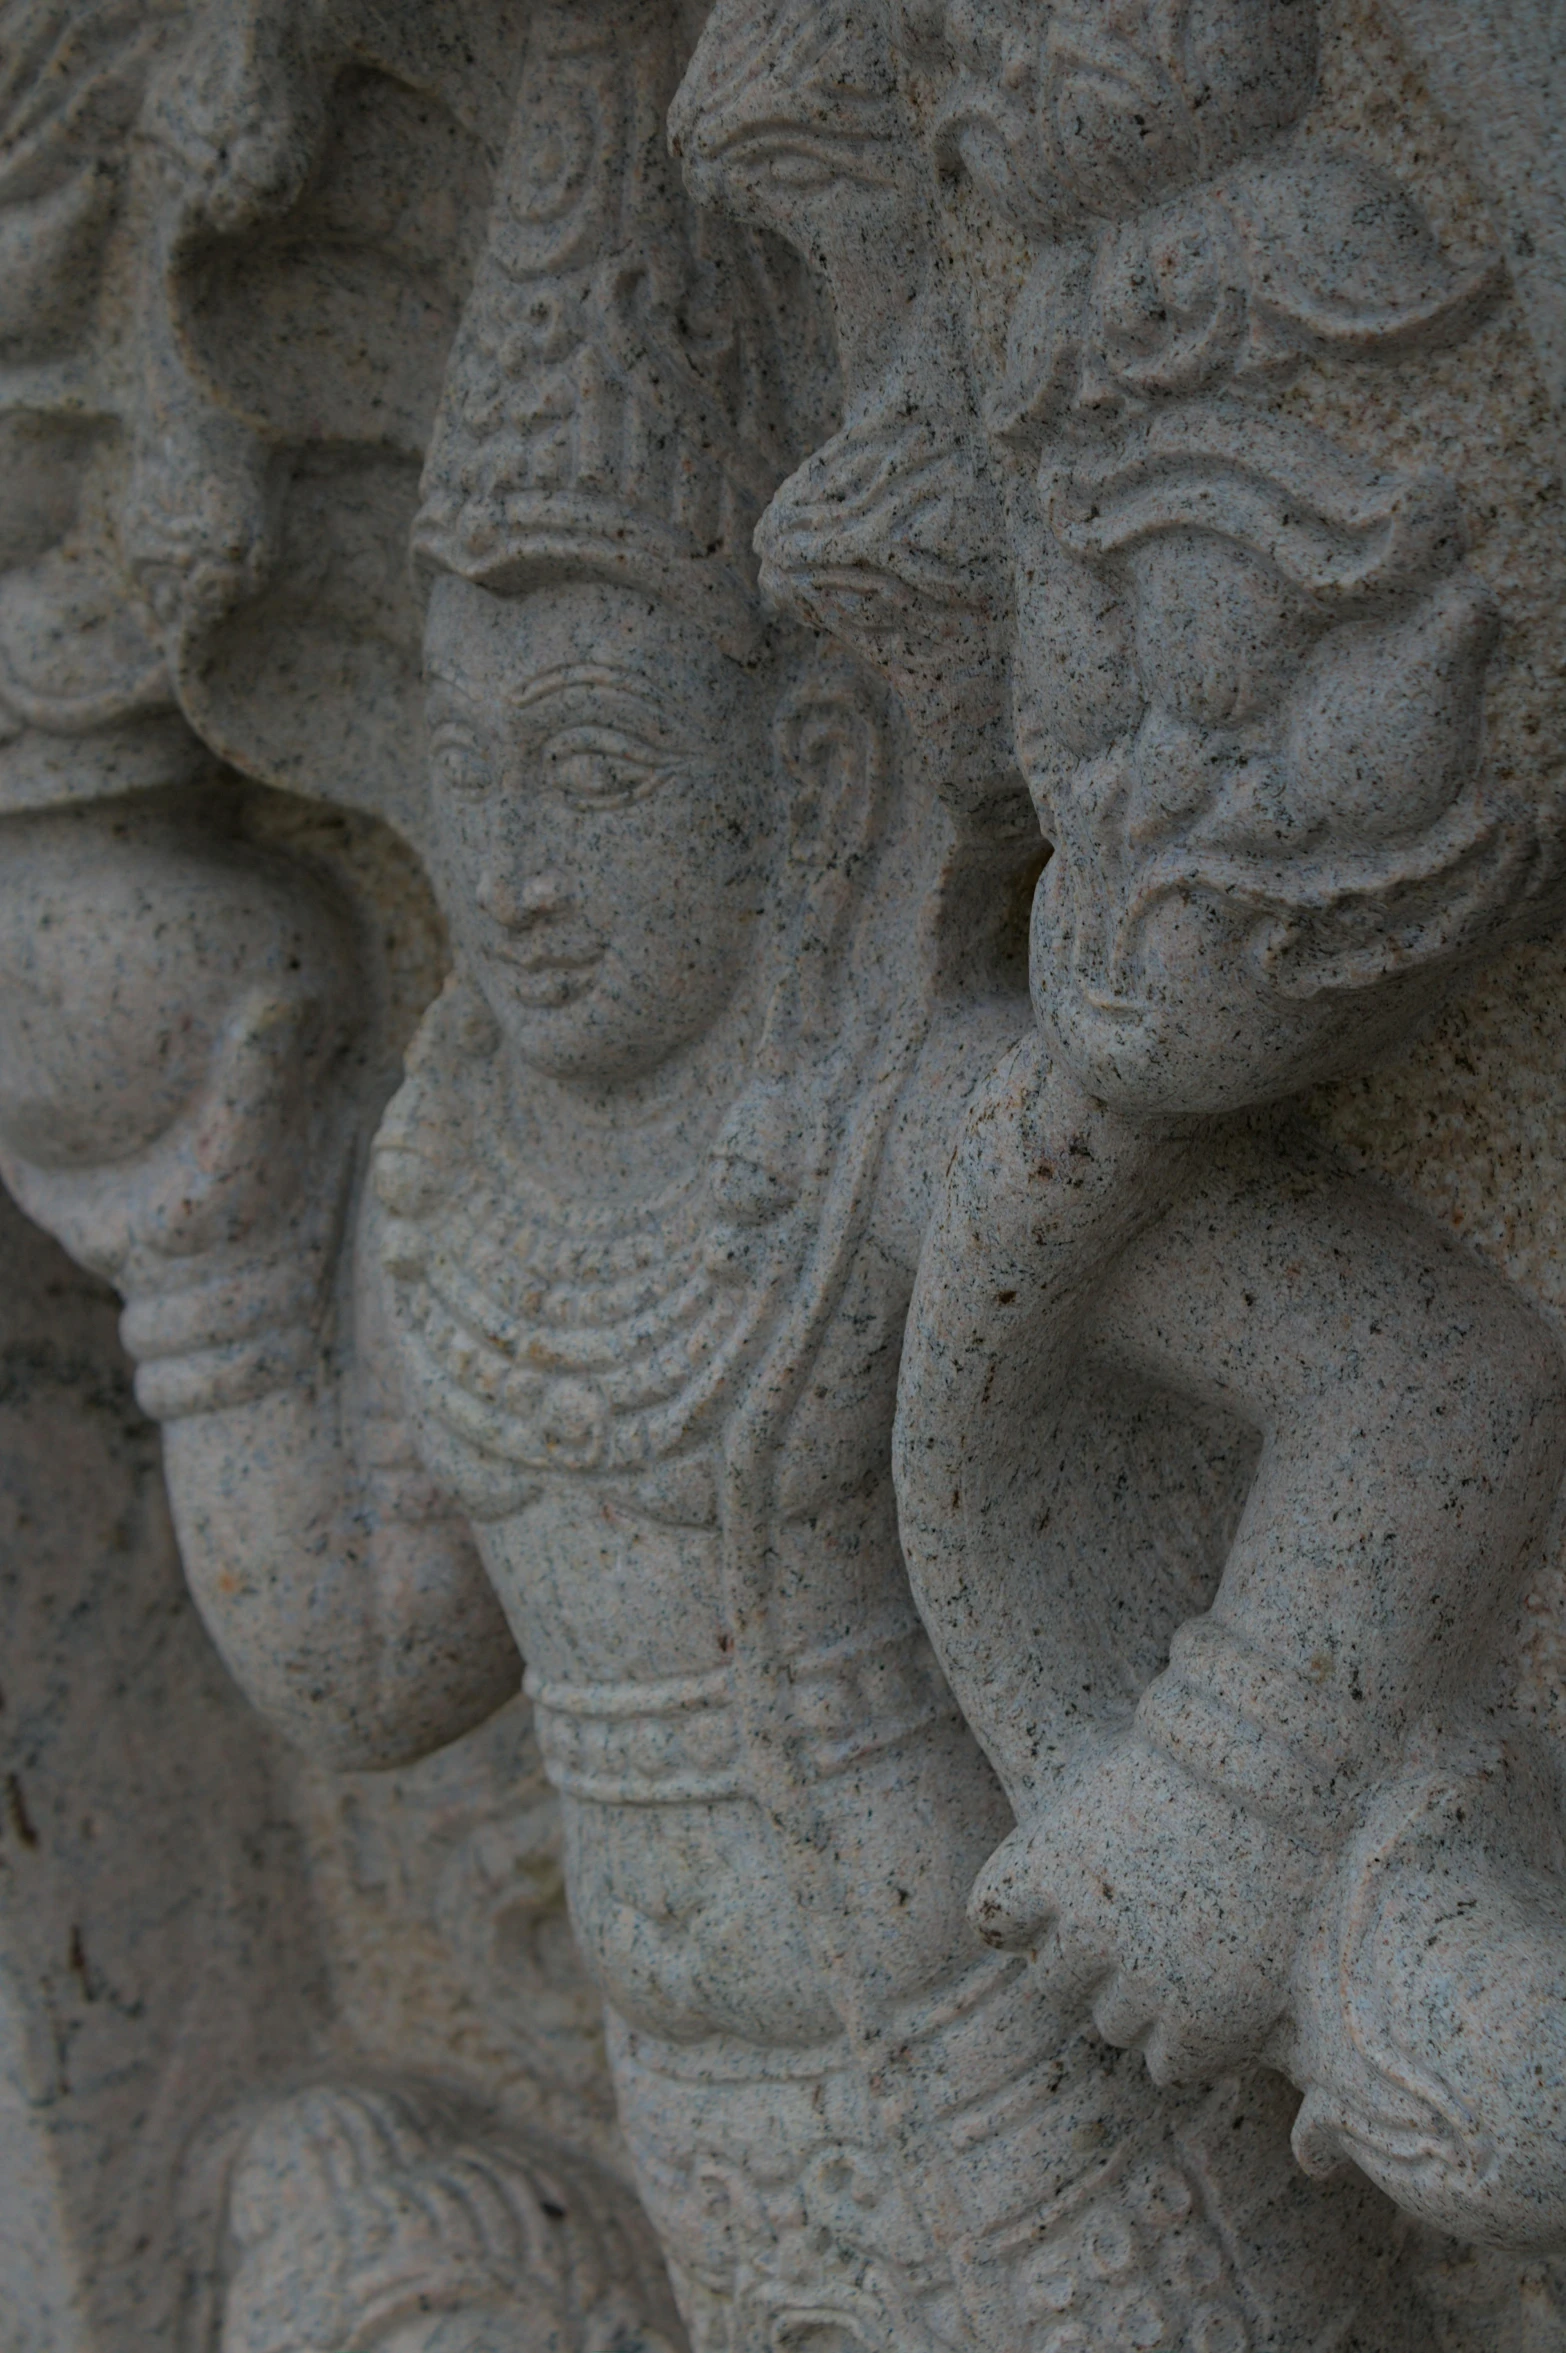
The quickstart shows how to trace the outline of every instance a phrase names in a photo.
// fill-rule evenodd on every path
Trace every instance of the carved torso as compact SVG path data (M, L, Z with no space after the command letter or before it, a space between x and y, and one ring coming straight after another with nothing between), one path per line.
M506 1072L489 1036L478 1053L460 1043L473 1018L459 982L432 1016L379 1148L380 1248L409 1400L428 1467L474 1517L483 1556L523 1653L545 1761L568 1806L574 1916L609 1997L625 2015L679 2040L719 2031L770 2044L831 2040L838 2020L812 1975L755 1800L736 1699L720 1508L726 1437L757 1359L802 1277L798 1226L736 1228L704 1162L646 1202L612 1208L552 1197L527 1172L506 1115ZM770 1634L786 1663L811 1774L847 1776L892 1749L950 1733L955 1712L908 1597L885 1458L909 1270L871 1225L777 1463L778 1619ZM959 1908L943 1893L922 1935L913 1920L895 1965L908 1990L972 1959ZM979 1817L934 1882L955 1885L982 1844L990 1807ZM921 1842L912 1814L898 1844ZM752 1860L734 1872L736 1838Z
M190 2353L456 2353L533 2334L570 2353L1353 2353L1534 2353L1566 2313L1566 1844L1558 1748L1566 1364L1553 1218L1562 991L1562 181L1552 9L1425 0L582 0L0 4L0 1173L25 1209L116 1290L191 1592L234 1684L311 1761L301 1815L360 1825L316 1872L321 1919L370 1916L306 2084L308 2007L190 2039L157 1973L223 2018L261 1982L249 1927L204 1969L161 1864L105 1939L85 1779L0 1681L0 2041L15 1997L40 2198L109 2113L203 2281ZM259 1888L270 1850L235 1782L208 1827Z

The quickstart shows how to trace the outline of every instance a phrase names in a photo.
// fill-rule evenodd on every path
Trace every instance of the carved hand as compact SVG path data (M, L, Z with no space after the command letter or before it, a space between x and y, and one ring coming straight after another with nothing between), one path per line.
M355 1142L369 1111L351 1054L365 997L346 915L311 875L192 821L204 812L77 812L16 826L0 879L0 1171L24 1208L126 1299L123 1329L143 1410L164 1424L164 1465L185 1571L208 1628L237 1681L286 1735L347 1765L419 1755L464 1731L516 1692L521 1666L464 1524L422 1480L370 1338L373 1300L352 1304L338 1284Z
M969 1917L988 1943L1041 1953L1049 1973L1090 2002L1095 2023L1108 2041L1141 2045L1155 2080L1169 2084L1204 2081L1263 2049L1288 1999L1290 1962L1319 1861L1306 1847L1217 1790L1200 1784L1134 1731L1095 1746L1076 1759L1044 1814L1014 1831L991 1859L973 1889Z
M80 1261L113 1282L127 1302L123 1337L141 1365L140 1400L158 1419L255 1392L298 1362L317 1320L353 1137L350 1092L334 1074L352 1034L353 962L345 920L315 884L234 845L166 834L117 839L99 820L78 816L27 829L9 866L0 927L0 1168L23 1207Z

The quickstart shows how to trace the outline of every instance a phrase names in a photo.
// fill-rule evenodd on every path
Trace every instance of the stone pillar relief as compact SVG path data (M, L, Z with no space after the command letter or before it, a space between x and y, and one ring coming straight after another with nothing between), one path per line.
M0 1600L0 2353L1566 2353L1566 1424L1563 498L1566 52L1550 6L1352 0L0 0L0 1179L41 1235L0 1330Z

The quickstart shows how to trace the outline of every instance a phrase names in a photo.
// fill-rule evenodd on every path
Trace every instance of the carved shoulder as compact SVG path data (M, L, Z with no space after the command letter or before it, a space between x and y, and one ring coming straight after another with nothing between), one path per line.
M1009 1047L1029 1032L1030 1018L1026 1000L1019 995L938 1008L921 1053L905 1088L888 1138L875 1227L876 1236L889 1255L913 1272L970 1104Z

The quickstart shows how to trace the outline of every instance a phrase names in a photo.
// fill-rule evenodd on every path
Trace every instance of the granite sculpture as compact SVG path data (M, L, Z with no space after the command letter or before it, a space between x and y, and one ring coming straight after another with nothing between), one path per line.
M0 2218L20 2292L0 2346L228 2353L847 2353L1427 2353L1566 2345L1566 1870L1557 1710L1566 1375L1547 1227L1548 1083L1513 1117L1504 1091L1561 1004L1559 408L1566 215L1545 16L1456 16L1425 0L542 0L424 9L264 0L152 11L16 0L3 25L5 563L0 603L0 1173L23 1211L114 1291L189 1588L247 1761L214 1836L257 1858L205 1961L172 1930L166 1859L123 1884L148 1985L192 1969L235 2031L109 2028L159 2093L135 2307L60 2125L123 2151L125 2121L97 2089L5 2062L43 2200ZM59 2032L9 1857L0 1888L4 2050Z

